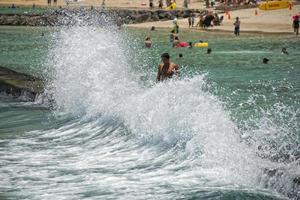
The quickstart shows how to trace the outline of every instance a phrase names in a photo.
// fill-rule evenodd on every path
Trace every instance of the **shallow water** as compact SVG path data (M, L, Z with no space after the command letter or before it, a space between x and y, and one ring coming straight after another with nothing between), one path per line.
M38 102L32 103L20 102L4 96L0 96L0 157L1 161L0 176L1 198L16 199L176 199L284 199L293 194L296 199L291 180L300 174L299 162L294 159L299 153L300 134L299 129L299 55L300 50L299 39L294 37L257 35L248 37L235 38L229 35L188 32L181 33L181 38L186 41L207 40L212 50L212 55L206 55L206 49L172 49L168 41L168 32L163 30L152 32L145 30L126 29L121 31L108 30L95 27L63 27L59 29L12 27L1 27L0 64L15 69L44 77L49 81L47 92L52 94L56 102L55 109L50 109ZM170 52L173 61L180 65L182 76L178 79L155 85L156 70L162 52ZM143 37L151 34L154 45L151 49L143 49ZM267 176L264 169L279 169L284 173L280 176ZM284 45L288 48L290 55L283 55L279 52ZM262 64L262 57L267 57L271 60L268 65ZM178 58L178 53L183 53L183 59Z

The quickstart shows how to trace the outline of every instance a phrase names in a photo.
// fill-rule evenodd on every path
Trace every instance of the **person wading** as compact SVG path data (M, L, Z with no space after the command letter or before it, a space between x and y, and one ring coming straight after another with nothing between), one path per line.
M178 77L180 73L179 68L179 66L178 65L173 63L170 61L170 57L168 53L165 53L161 55L161 58L163 63L158 66L157 81L157 82L166 80L170 78L171 78L175 73Z

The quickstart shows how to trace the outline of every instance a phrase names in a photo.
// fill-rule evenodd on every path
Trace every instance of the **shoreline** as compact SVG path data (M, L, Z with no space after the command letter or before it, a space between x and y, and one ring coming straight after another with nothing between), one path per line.
M272 36L270 35L283 36L291 36L295 34L292 32L273 32L254 30L241 30L241 34L240 38L243 34L250 35L267 35ZM183 27L182 30L186 31L190 31L202 33L216 33L229 35L233 35L233 30L217 29L209 29L193 28L189 28ZM125 28L140 29L144 29L149 30L150 28L151 27L133 26L138 24L130 24L125 26L127 27ZM172 27L156 27L157 29L170 30L171 30Z

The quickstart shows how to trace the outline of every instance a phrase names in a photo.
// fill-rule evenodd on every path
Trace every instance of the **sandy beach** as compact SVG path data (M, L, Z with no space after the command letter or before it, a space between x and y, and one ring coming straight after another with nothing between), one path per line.
M212 31L233 32L233 24L236 17L239 17L241 21L241 32L258 33L293 33L292 24L292 16L296 14L300 14L300 5L294 5L292 10L286 9L267 11L260 10L257 8L236 10L230 12L230 19L228 15L220 14L225 16L223 22L220 26L211 27L207 29L202 29L198 27L193 27L192 30L207 31ZM100 7L104 1L106 6L112 8L119 8L148 9L148 0L102 0L79 0L75 1L61 0L57 0L57 4L53 5L53 0L51 0L52 2L51 6L75 7L84 6L91 6ZM34 3L36 5L47 6L47 0L1 0L0 5L10 5L13 3L16 5L21 5L30 6ZM172 28L173 26L172 21L158 21L154 22L149 22L137 24L131 24L127 27L145 28L149 28L153 26L160 28ZM188 8L201 9L205 9L205 4L196 0L192 0ZM187 29L189 28L187 19L180 19L178 21L180 28ZM178 8L182 8L182 1L178 1ZM155 1L153 6L157 7L157 2ZM196 24L199 20L197 17ZM67 1L69 5L65 5Z
M232 11L230 13L230 20L227 15L223 14L224 18L223 22L220 26L216 26L206 29L202 29L198 27L191 28L195 30L210 31L228 31L233 32L233 24L236 17L239 17L241 21L241 32L246 32L269 33L293 33L292 24L292 16L296 14L300 14L300 5L295 5L292 10L286 9L267 11L260 10L256 8L251 9L247 9ZM161 21L157 22L150 22L138 24L133 24L127 25L130 27L149 28L152 26L163 28L172 28L173 26L172 21ZM177 21L180 27L180 28L184 28L188 29L188 23L187 19L181 19ZM200 20L196 19L196 23ZM255 11L258 11L256 16Z

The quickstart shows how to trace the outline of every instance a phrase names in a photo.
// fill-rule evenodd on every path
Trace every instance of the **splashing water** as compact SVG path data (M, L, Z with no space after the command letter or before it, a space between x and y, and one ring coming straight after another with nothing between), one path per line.
M9 144L12 151L7 157L22 157L22 161L11 171L9 161L3 165L7 174L0 183L11 182L7 190L14 186L13 178L18 180L16 188L25 197L49 199L54 198L92 198L99 197L107 199L141 199L214 198L227 194L230 199L230 191L240 191L260 193L268 200L268 195L272 195L271 199L277 197L277 193L263 189L280 187L292 177L297 169L294 162L282 179L269 179L263 169L286 168L284 164L279 165L259 156L256 147L258 143L245 142L244 136L255 132L256 138L262 137L260 133L266 130L262 122L258 129L242 132L231 119L228 112L218 98L205 89L207 87L204 75L197 75L191 78L172 80L146 87L142 85L130 62L134 58L126 48L133 48L136 44L128 42L123 32L117 32L108 28L101 28L94 26L73 26L62 28L53 34L53 44L50 50L46 73L49 79L48 93L55 99L57 116L66 114L72 118L59 128L42 131L32 131L22 138ZM24 172L24 167L30 167L28 172ZM251 195L241 197L251 199ZM266 128L274 127L272 123ZM289 190L290 185L283 189Z
M190 160L189 168L193 168L194 173L212 180L217 180L229 184L255 185L259 167L257 163L261 161L250 149L240 141L238 130L222 107L221 103L208 92L202 89L205 85L204 76L197 76L191 79L186 79L161 83L149 88L144 88L140 86L131 72L127 62L128 56L124 50L122 37L119 33L87 27L75 27L61 31L52 58L55 62L49 64L55 68L55 77L51 86L54 97L59 108L66 112L78 115L83 115L91 117L109 116L113 119L120 120L128 130L138 138L145 145L150 144L180 149L184 152L186 161Z

